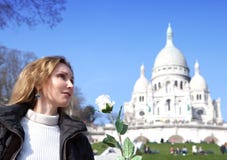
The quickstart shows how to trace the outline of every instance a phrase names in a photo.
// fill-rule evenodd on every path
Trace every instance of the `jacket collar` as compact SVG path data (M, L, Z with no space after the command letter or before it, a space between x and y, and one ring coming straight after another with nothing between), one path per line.
M79 132L86 132L87 130L86 125L81 121L70 118L67 114L63 113L60 113L59 123L60 131L61 131L61 135L63 135L67 136L72 135Z
M9 106L6 106L0 107L0 123L4 124L5 127L17 134L21 137L24 138L24 131L21 125L20 126L20 122L22 118L26 113L29 107L27 106L29 105L13 105Z
M21 118L25 115L29 107L26 105L22 105L14 104L16 105L6 106L0 107L0 119L1 123L3 123L8 126L13 126L18 124L19 123L20 123Z

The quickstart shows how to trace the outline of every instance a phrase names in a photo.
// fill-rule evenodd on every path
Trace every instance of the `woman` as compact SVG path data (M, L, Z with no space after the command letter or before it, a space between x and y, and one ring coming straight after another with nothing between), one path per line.
M68 115L64 114L63 110L68 107L73 96L74 84L73 70L64 57L56 56L51 56L39 59L29 64L23 69L18 78L13 89L11 98L8 105L4 107L0 107L0 159L3 160L72 160L93 160L94 158L91 146L84 132L87 130L85 125L82 122L71 119Z

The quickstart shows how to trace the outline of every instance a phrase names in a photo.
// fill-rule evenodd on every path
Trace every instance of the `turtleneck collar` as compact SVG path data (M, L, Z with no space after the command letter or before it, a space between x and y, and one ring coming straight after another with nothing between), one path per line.
M29 109L26 114L26 116L28 119L38 123L46 125L53 126L58 124L59 115L47 115L38 113L33 111L34 110Z

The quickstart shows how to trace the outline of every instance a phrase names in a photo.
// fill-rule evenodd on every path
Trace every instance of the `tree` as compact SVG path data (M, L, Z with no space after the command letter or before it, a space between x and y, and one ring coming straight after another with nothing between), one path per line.
M81 113L81 117L84 122L88 124L89 124L93 123L96 118L95 113L95 108L93 106L89 105L87 106L86 107L82 109Z
M50 27L52 28L53 27L57 24L62 21L61 13L65 10L65 1L67 0L1 0L0 3L0 28L3 29L10 26L11 24L15 24L19 26L23 24L25 24L29 26L33 26L37 25L41 23L46 24Z
M0 46L0 104L6 103L8 101L11 94L11 92L15 82L16 82L17 77L26 64L36 59L36 57L34 53L28 52L24 52L17 50L13 49L9 49L3 46Z

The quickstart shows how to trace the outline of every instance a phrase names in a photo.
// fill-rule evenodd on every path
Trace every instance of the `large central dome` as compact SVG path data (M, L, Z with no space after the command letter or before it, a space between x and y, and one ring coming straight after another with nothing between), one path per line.
M172 30L170 24L169 25L167 31L167 39L165 47L160 51L155 60L154 67L154 69L157 68L165 66L181 66L187 68L188 68L187 65L185 58L179 49L176 48L173 43L173 35Z

